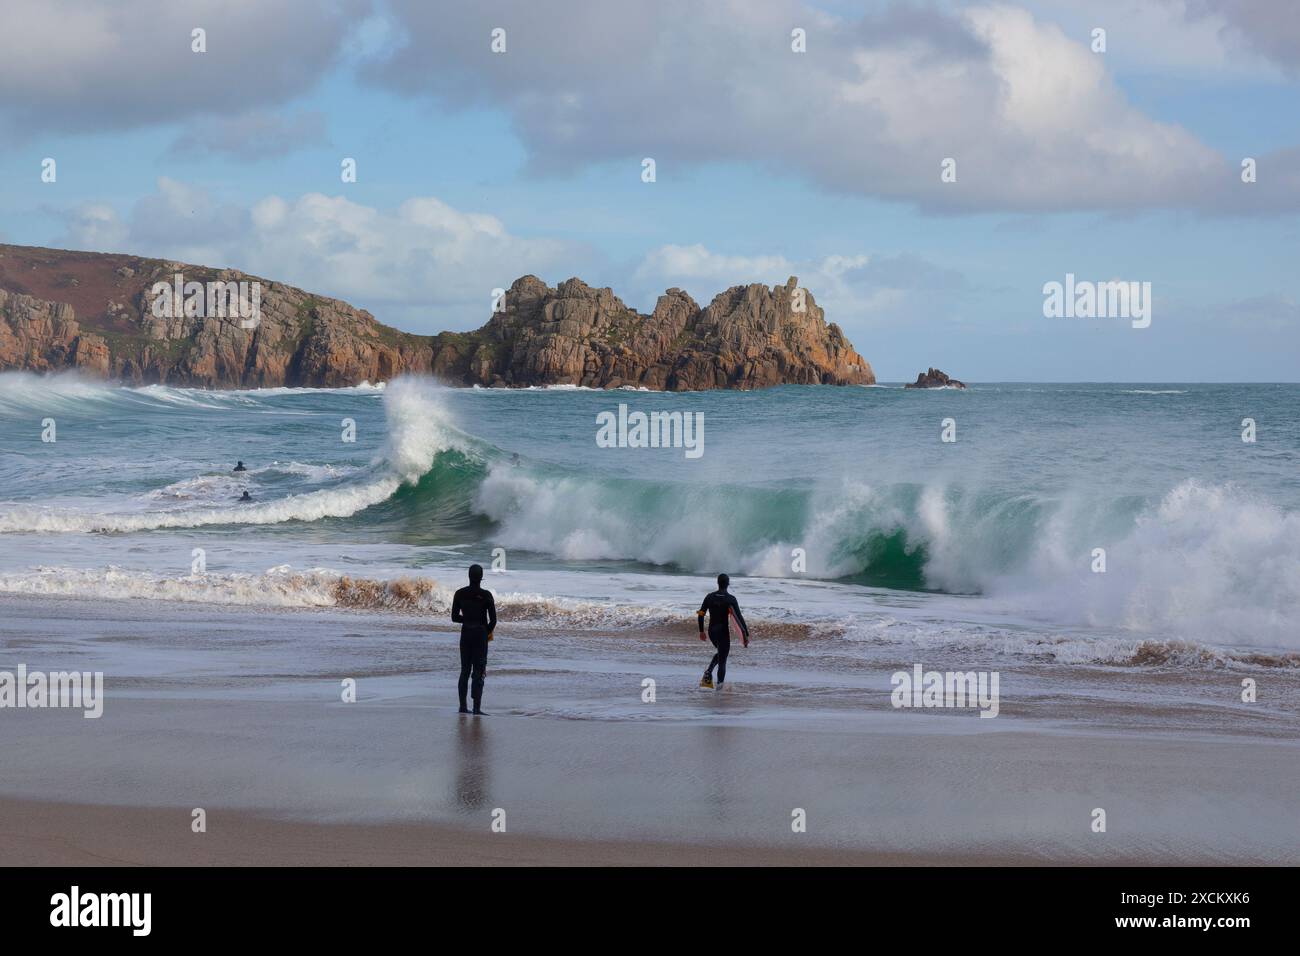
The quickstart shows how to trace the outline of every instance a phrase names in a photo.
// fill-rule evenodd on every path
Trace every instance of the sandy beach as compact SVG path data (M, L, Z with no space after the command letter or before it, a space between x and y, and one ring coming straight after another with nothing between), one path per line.
M797 668L812 639L777 642L734 664L734 686L718 696L697 688L699 645L674 634L561 633L520 627L493 644L485 719L459 716L454 707L455 638L441 623L410 615L7 596L0 633L0 667L104 670L106 693L102 718L60 709L1 711L0 865L121 863L380 864L633 864L1296 863L1300 852L1292 802L1300 769L1291 713L1274 709L1240 722L1203 705L1105 708L1096 699L1110 679L1130 698L1136 685L1169 685L1171 675L1079 677L1077 700L1035 701L1035 675L1006 672L1000 717L904 712L888 707L888 670L865 666L812 681ZM357 680L357 701L343 702L340 681ZM1093 809L1106 810L1107 832L1091 831ZM195 807L206 811L206 833L190 831ZM645 678L656 680L655 702L642 699Z
M699 846L644 841L626 842L502 834L435 824L322 824L271 818L244 811L226 811L214 816L208 833L184 835L190 830L190 811L184 808L152 809L67 804L0 799L0 866L441 866L876 866L921 865L929 866L1014 865L1041 862L1022 857L963 857L809 848L735 845Z

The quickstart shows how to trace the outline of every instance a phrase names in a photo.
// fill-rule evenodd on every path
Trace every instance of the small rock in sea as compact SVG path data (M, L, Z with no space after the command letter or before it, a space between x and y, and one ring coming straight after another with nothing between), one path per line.
M916 382L906 384L904 388L933 388L950 387L962 389L968 387L962 382L951 378L943 372L934 368L930 368L924 373L919 373Z

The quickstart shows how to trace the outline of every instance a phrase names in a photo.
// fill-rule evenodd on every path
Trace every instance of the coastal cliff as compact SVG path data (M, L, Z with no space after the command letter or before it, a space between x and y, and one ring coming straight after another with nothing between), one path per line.
M486 325L476 331L415 335L386 326L348 303L238 272L133 256L0 245L0 370L53 371L71 369L130 384L158 383L215 388L298 386L333 387L384 381L406 372L431 373L451 385L520 386L566 384L600 387L636 386L659 390L746 389L782 384L872 384L872 369L793 277L784 286L740 285L720 293L703 309L679 288L666 291L648 316L630 309L607 288L594 288L573 277L553 289L532 275L516 280ZM155 283L172 284L177 273L188 283L257 283L257 320L243 322L237 314L186 314L181 296L158 316Z

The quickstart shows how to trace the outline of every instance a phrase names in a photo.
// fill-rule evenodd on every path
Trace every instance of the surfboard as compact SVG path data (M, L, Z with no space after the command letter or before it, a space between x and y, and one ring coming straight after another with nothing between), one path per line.
M742 642L743 647L748 647L748 640L735 615L734 611L728 606L728 621L731 632L731 637L733 641L739 638Z

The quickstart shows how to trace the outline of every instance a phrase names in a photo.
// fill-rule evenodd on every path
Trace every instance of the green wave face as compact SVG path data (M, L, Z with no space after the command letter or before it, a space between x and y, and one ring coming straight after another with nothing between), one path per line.
M353 523L417 542L486 542L580 564L620 561L678 571L710 573L725 567L739 573L810 577L902 590L977 593L983 572L1013 570L1027 560L1052 510L1049 503L1021 495L966 493L956 488L937 492L917 484L897 484L875 492L845 506L835 490L734 485L709 485L595 476L560 467L529 462L514 465L495 449L477 442L471 447L440 450L416 484L404 484L389 499L354 516ZM945 578L936 578L930 566L935 557L957 548L968 553ZM928 510L944 516L939 526L925 516ZM796 548L803 551L804 568L797 569Z

